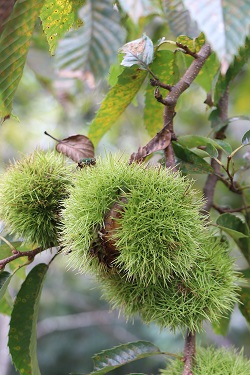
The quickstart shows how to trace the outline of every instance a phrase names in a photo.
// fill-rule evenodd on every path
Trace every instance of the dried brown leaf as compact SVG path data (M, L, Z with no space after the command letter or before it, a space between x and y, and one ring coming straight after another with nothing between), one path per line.
M146 157L147 156L156 151L163 150L170 144L171 138L171 134L168 128L164 127L161 131L157 133L155 137L145 146L143 147L139 147L138 151L137 153L133 153L130 157L129 164L133 162L135 162L139 163L143 162Z
M59 140L55 138L46 132L44 133L49 136L53 139L57 141L58 143L56 146L56 150L61 153L62 153L77 163L79 163L81 159L88 158L94 158L94 148L93 144L90 139L86 136L82 135L79 134L70 136L62 140Z

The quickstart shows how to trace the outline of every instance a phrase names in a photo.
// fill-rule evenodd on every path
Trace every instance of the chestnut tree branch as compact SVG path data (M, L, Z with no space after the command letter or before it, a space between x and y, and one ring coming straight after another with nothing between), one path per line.
M35 256L43 251L47 250L48 249L43 249L40 247L37 248L29 251L23 251L23 252L15 250L12 252L16 252L13 255L4 259L0 260L0 269L4 269L4 268L6 265L14 260L24 256L28 257L28 260L31 261L33 260Z

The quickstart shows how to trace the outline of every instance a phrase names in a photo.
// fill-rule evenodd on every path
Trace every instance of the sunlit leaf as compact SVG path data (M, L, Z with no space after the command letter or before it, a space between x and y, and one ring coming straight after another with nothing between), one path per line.
M113 370L133 361L151 356L162 354L158 347L149 342L145 341L139 341L137 342L129 343L118 346L111 349L105 350L98 354L93 357L94 366L94 370L90 375L102 375L107 373L112 370ZM83 375L81 374L71 374L74 375Z
M19 0L15 5L11 14L7 21L0 38L0 117L3 121L10 117L14 95L22 75L25 62L33 30L43 2L43 0L38 0L35 2L32 0Z
M32 269L23 283L20 290L17 295L14 305L10 323L9 340L8 344L11 356L16 369L22 374L40 375L40 372L36 355L36 327L40 297L44 280L48 267L46 264L39 264Z
M183 0L184 4L189 11L192 17L197 23L200 30L204 32L208 41L217 55L222 65L222 72L226 73L228 67L237 53L239 47L243 45L246 37L249 33L250 17L250 5L249 1L240 0L236 2L233 0L213 0L215 1L205 0L196 1L190 0Z
M118 77L118 81L116 85L112 87L103 101L95 117L90 126L88 136L92 141L95 146L98 143L104 134L114 125L116 121L119 117L125 110L132 100L140 88L147 74L147 72L139 69L138 67L132 67L130 68L125 68L121 75Z
M86 3L86 0L46 0L41 10L40 17L42 21L43 29L50 47L51 54L53 54L60 38L71 28L78 18L77 10Z
M203 174L212 173L213 169L209 163L208 163L200 157L193 152L188 149L177 142L172 142L174 151L177 158L177 164L179 168L182 172L186 174L191 173Z
M242 140L242 144L245 145L246 145L250 144L250 130L248 130L243 136Z
M79 16L85 24L76 30L68 33L63 40L60 41L56 52L56 60L58 68L62 71L91 71L96 78L101 78L108 73L110 66L117 60L117 52L120 46L123 45L125 38L125 31L120 25L119 13L114 10L112 0L100 0L90 1L79 11Z
M122 8L124 12L126 12L136 25L141 17L145 17L151 14L155 14L161 10L157 10L154 3L154 5L153 6L152 1L148 0L138 0L136 1L132 0L119 0L119 3Z
M176 65L174 52L166 50L156 51L154 62L150 66L150 68L160 81L166 84L173 85L178 81L179 77L179 71ZM163 105L156 100L154 96L154 92L155 88L148 83L146 88L145 97L144 119L144 123L147 130L150 136L154 136L163 126L163 113L164 109ZM162 89L160 89L164 98L168 93Z
M192 38L197 37L200 32L198 28L197 23L191 19L189 12L184 6L182 0L163 0L162 2L165 15L169 26L172 32L175 36L182 35L186 35Z
M244 287L242 287L240 294L240 299L239 308L243 316L244 316L248 323L250 323L250 288Z
M135 64L139 65L141 69L145 69L146 71L147 66L152 62L154 55L154 48L152 40L147 36L144 33L143 37L133 41L127 43L119 49L119 52L125 54L121 63L121 65L125 66L126 67L130 67Z

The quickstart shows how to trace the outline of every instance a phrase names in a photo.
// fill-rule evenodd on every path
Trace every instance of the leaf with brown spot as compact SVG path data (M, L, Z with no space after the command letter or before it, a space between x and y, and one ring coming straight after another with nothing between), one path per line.
M137 153L133 153L130 157L129 164L133 162L139 162L137 163L143 162L146 157L147 156L156 151L163 150L170 144L171 138L171 134L168 128L165 126L161 131L156 134L156 135L147 145L143 147L139 147L139 148Z
M93 144L90 139L86 136L82 135L79 134L70 136L62 140L59 140L55 138L49 134L45 131L45 134L49 136L53 139L59 143L56 146L56 150L61 153L62 153L77 163L79 163L81 159L88 158L94 158L94 148Z

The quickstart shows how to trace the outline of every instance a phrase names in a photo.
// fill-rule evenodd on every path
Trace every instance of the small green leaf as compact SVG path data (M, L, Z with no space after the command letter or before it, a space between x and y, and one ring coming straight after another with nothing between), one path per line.
M224 141L215 139L214 141L218 144L221 149L223 149L224 152L228 155L230 155L232 152L232 148L230 144Z
M205 63L195 80L195 82L199 84L206 92L210 92L211 91L214 79L215 76L218 71L219 67L219 63L217 58L216 57L215 53L212 53L208 58Z
M40 372L36 355L36 327L39 303L42 287L48 267L46 264L39 264L32 269L23 283L18 293L15 301L10 323L9 340L8 344L13 363L21 375L31 374L34 375L40 375Z
M125 44L124 46L119 49L119 52L125 54L121 63L121 65L125 66L126 67L130 67L136 64L143 70L147 70L147 66L153 61L154 53L154 48L152 40L146 35L144 33L143 37Z
M152 71L158 78L162 82L166 84L173 85L178 81L179 77L179 72L177 67L175 63L175 54L171 51L166 50L162 50L156 52L155 58L153 62L150 67ZM163 115L164 109L163 105L156 100L154 96L154 88L148 82L146 89L145 98L144 121L145 126L150 136L154 137L156 133L162 129L163 125ZM165 95L165 92L162 93Z
M243 145L247 145L250 144L250 130L248 130L244 135L242 139L242 143Z
M241 273L243 273L241 274L245 277L243 278L247 278L250 279L250 269L249 268L247 269L237 271Z
M43 29L50 47L51 54L53 55L56 47L59 40L73 25L77 21L78 17L77 10L82 6L83 6L86 0L54 0L53 2L50 0L46 0L41 10L40 17L42 21Z
M242 287L240 294L240 299L239 308L243 316L244 316L248 323L250 323L250 288L244 287Z
M12 311L12 307L13 303L11 303L11 297L6 295L1 299L0 308L0 314L1 314L5 315L10 316Z
M249 235L249 229L246 223L245 223L237 216L230 213L225 213L220 215L217 219L216 223L218 226L220 228L233 238L233 239L237 241L241 238L247 238Z
M216 157L218 156L218 152L216 148L221 149L222 149L222 147L212 139L210 138L200 136L190 135L185 135L187 136L182 136L178 138L178 142L182 145L188 148L200 147L203 146L205 151L212 157Z
M205 174L214 172L212 167L211 167L209 163L208 163L199 156L185 147L176 142L172 142L174 151L176 156L179 160L180 161L177 161L179 167L182 171L182 172L186 174L191 173L196 173L200 174L205 173Z
M3 298L8 286L13 275L6 271L2 271L0 274L0 301Z
M216 322L212 323L212 327L214 331L217 335L221 335L226 336L229 327L231 315L232 315L232 311L228 311L227 313Z
M14 8L6 23L0 38L0 117L4 120L10 117L12 108L12 104L15 93L22 75L31 38L35 24L41 8L43 4L43 0L38 0L34 2L33 0L20 0L15 3Z
M94 371L89 375L102 375L107 373L112 370L113 370L133 361L151 356L162 354L159 348L151 343L146 341L139 341L136 342L125 344L103 351L93 357L94 367ZM81 374L71 374L74 375L83 375Z
M134 67L130 68L125 68L121 75L118 77L118 81L116 85L111 88L102 103L95 117L90 125L89 132L88 136L95 146L98 143L104 134L112 127L119 117L125 110L132 100L140 88L147 74L147 72L139 69L138 67Z

